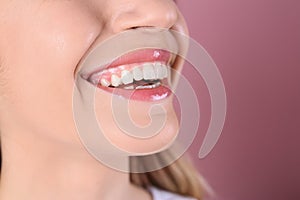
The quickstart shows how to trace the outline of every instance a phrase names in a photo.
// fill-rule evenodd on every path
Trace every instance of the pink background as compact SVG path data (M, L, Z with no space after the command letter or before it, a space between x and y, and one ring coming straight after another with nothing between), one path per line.
M251 0L247 1L235 0L218 1L214 0L177 0L190 28L191 36L199 42L211 55L221 71L226 87L228 99L228 109L226 122L221 138L211 153L204 159L198 160L197 156L209 119L209 98L204 83L196 77L192 77L192 81L199 92L202 119L199 133L190 150L194 156L197 167L214 189L218 199L229 200L300 200L300 194L300 86L300 0ZM186 69L184 73L191 74L192 69Z

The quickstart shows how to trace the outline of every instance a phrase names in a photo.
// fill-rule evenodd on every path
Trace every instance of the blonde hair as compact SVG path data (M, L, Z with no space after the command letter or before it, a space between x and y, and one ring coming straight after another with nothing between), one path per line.
M170 165L158 170L153 171L144 173L130 173L130 179L132 183L138 186L145 188L152 186L175 193L185 196L193 197L199 200L203 199L206 189L205 184L200 175L194 167L189 159L185 156L178 159ZM130 160L130 166L132 169L141 168L147 170L147 163L151 162L162 163L162 164L167 162L174 157L171 151L166 151L150 156L132 157Z

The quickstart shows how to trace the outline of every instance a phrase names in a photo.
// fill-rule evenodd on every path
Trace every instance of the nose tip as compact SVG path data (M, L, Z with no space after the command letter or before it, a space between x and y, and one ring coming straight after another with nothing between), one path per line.
M176 22L178 18L178 13L177 8L174 2L170 0L136 0L133 2L132 0L127 6L119 7L119 12L116 12L112 18L110 25L113 32L115 33L134 28L145 27L151 27L164 28L168 29L172 27Z

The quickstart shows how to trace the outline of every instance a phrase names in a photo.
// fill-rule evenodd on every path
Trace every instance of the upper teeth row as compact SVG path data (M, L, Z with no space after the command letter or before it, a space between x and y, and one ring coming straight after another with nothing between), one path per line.
M100 80L100 84L107 87L111 85L115 87L117 87L123 84L130 84L134 82L132 81L148 80L163 79L168 77L169 73L169 67L162 63L157 62L155 63L145 63L140 66L135 67L130 70L125 69L121 71L120 77L116 74L112 73L110 80L101 77L101 74L96 74L93 76L91 78L92 83L97 84Z

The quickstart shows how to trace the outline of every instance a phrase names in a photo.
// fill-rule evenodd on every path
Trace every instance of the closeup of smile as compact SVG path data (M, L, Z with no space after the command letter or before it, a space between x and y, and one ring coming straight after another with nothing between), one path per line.
M82 74L82 78L98 88L125 98L134 100L145 101L155 101L164 99L168 97L172 94L171 87L171 69L176 57L168 51L160 49L142 49L123 55L106 65L97 67L91 72L86 74Z

